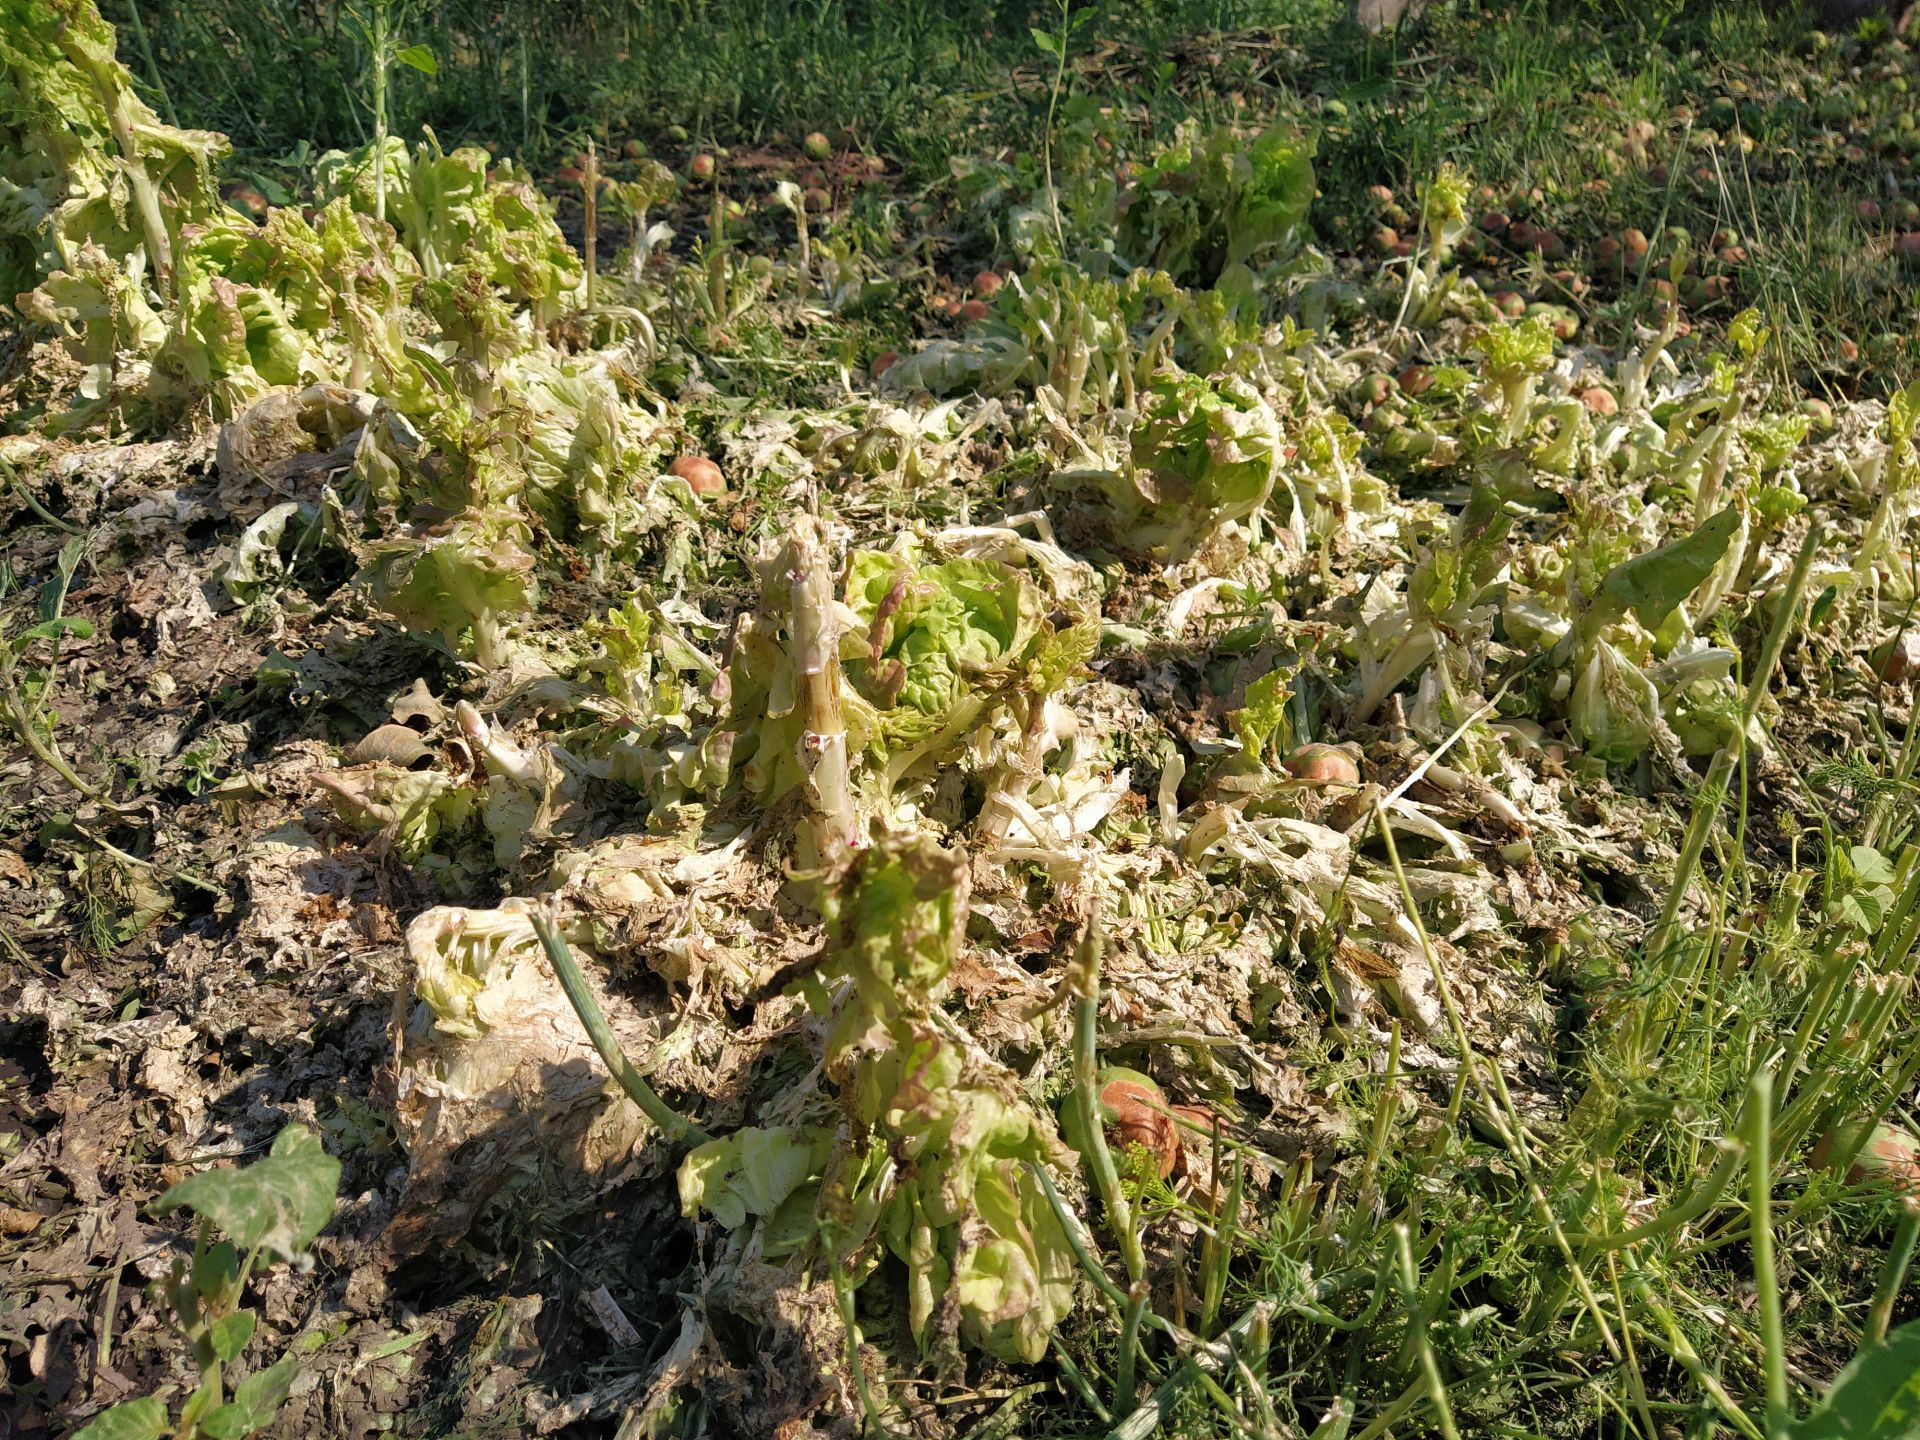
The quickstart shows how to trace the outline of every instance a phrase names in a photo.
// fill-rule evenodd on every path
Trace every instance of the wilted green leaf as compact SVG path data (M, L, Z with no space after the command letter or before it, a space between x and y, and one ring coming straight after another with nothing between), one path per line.
M945 712L958 698L968 672L995 663L1026 640L1039 607L1038 591L1022 573L996 561L963 559L940 564L916 565L907 557L863 550L850 557L846 600L870 629L872 651L867 667L873 677L874 698L890 709L895 702L931 715Z
M677 1175L683 1213L691 1217L704 1207L727 1229L739 1228L749 1216L770 1217L824 1165L832 1140L831 1132L817 1126L806 1129L746 1127L730 1136L698 1146L684 1157Z
M291 1125L278 1134L268 1157L244 1168L207 1171L173 1185L151 1208L161 1216L186 1206L210 1220L244 1251L259 1247L277 1258L293 1259L303 1252L331 1217L341 1170L340 1162L327 1154L314 1132L301 1125Z
M523 546L524 526L504 514L456 522L448 532L416 542L402 542L383 548L366 569L367 578L375 601L410 628L437 632L452 646L469 635L473 654L485 665L501 661L501 626L505 619L529 609L536 593L532 559Z
M280 551L289 523L304 510L310 523L316 514L314 507L288 500L271 507L250 523L235 545L233 555L221 577L229 596L237 603L245 604L287 577Z
M1165 271L1182 284L1214 285L1231 266L1268 257L1287 258L1303 239L1316 185L1312 163L1317 137L1280 124L1249 140L1227 127L1205 132L1189 125L1135 177L1135 201L1121 217L1120 237L1125 253Z
M1498 493L1484 481L1475 481L1468 504L1453 525L1447 542L1432 546L1409 580L1408 592L1414 615L1423 618L1457 619L1498 570L1502 557L1502 547L1513 521Z
M1590 754L1614 764L1630 763L1647 749L1660 722L1659 695L1651 680L1630 660L1609 643L1601 639L1591 645L1573 686L1569 716L1574 731Z
M1648 629L1655 629L1715 570L1741 522L1737 507L1729 506L1702 523L1691 535L1613 566L1601 581L1599 591L1582 621L1584 633L1592 634L1631 611Z

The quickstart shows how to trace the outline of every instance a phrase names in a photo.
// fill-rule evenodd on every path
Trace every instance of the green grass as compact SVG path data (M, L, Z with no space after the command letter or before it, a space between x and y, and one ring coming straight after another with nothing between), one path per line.
M1444 159L1466 168L1493 195L1483 203L1555 230L1577 262L1622 228L1684 228L1704 268L1717 268L1708 237L1731 229L1746 249L1727 298L1692 307L1706 325L1757 302L1775 329L1777 372L1836 396L1884 388L1888 365L1913 355L1912 282L1888 254L1896 202L1915 195L1901 57L1883 38L1844 38L1821 47L1793 7L1528 4L1513 12L1439 6L1420 29L1372 41L1348 32L1336 7L1260 0L1183 0L1155 6L1092 5L1077 32L1068 95L1130 110L1144 139L1193 114L1214 122L1238 111L1302 114L1322 126L1322 204L1315 216L1323 244L1359 251L1376 220L1365 188L1385 184L1407 205L1414 186ZM799 4L792 0L732 0L712 5L535 7L422 4L399 8L395 34L436 51L439 77L398 71L391 99L397 133L428 123L449 142L486 140L539 162L595 139L606 149L635 137L673 164L697 144L791 146L816 127L903 165L910 185L941 185L954 158L1012 147L1037 152L1051 77L1027 27L1058 28L1047 7L997 3ZM335 7L297 10L216 2L154 9L128 59L137 74L174 76L167 93L186 122L225 130L259 160L363 142L370 131L361 49ZM1611 332L1654 313L1645 285L1602 264L1578 308ZM1518 253L1493 245L1488 263L1537 289L1551 284ZM1657 127L1645 150L1629 154L1621 137L1636 120ZM1854 208L1870 198L1890 213L1864 222Z

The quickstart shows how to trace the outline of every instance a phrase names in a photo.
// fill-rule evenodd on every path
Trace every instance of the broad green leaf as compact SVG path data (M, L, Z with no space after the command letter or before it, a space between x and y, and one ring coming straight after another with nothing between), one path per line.
M1731 505L1703 522L1691 535L1613 566L1601 581L1598 592L1583 624L1588 635L1630 611L1649 629L1657 629L1670 613L1711 574L1725 553L1739 525L1739 511Z
M256 1317L252 1311L241 1310L219 1317L213 1321L209 1331L209 1341L215 1353L223 1363L233 1361L243 1350L255 1331Z
M397 62L429 76L437 76L438 71L437 61L432 52L426 45L413 44L395 52L393 58Z
M159 1440L169 1429L168 1413L163 1402L155 1397L143 1397L118 1404L103 1412L74 1436L72 1440Z
M279 1258L291 1260L303 1252L331 1217L341 1169L340 1162L327 1154L315 1133L303 1126L293 1125L279 1133L267 1158L243 1169L208 1171L178 1183L154 1204L154 1214L164 1214L186 1206L215 1223L242 1251L258 1247Z
M224 1303L219 1299L239 1280L240 1258L235 1246L225 1240L208 1246L197 1255L193 1263L192 1278L196 1293L208 1301L217 1304Z
M1883 1343L1862 1351L1841 1371L1819 1408L1792 1428L1792 1440L1909 1440L1920 1433L1920 1320L1896 1328Z
M1889 891L1879 888L1850 892L1842 897L1836 907L1837 919L1866 935L1876 934L1884 921L1887 907L1884 902L1891 898Z
M1246 155L1250 174L1244 189L1235 199L1227 218L1227 265L1243 262L1263 251L1272 250L1286 256L1298 247L1317 188L1312 162L1318 141L1316 136L1275 125L1256 138Z
M769 1217L822 1167L831 1144L831 1132L816 1128L798 1133L786 1128L747 1127L724 1139L707 1142L688 1153L678 1171L678 1184L684 1214L692 1216L705 1207L728 1229L738 1228L748 1216Z
M269 1427L287 1396L298 1371L298 1361L291 1355L245 1378L235 1386L232 1404L243 1412L246 1421L243 1434L255 1434Z
M1852 845L1849 851L1849 859L1855 875L1864 884L1876 886L1891 884L1895 878L1894 868L1878 849L1864 845Z
M55 639L68 635L78 639L92 638L95 629L90 621L77 617L59 617L30 627L22 631L18 638L22 641L38 639Z
M1030 28L1030 34L1036 47L1044 53L1057 58L1060 52L1060 43L1058 37L1046 31L1036 28Z

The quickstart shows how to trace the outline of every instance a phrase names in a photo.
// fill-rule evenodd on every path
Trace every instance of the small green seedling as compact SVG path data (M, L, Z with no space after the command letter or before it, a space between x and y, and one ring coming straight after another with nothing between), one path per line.
M290 1354L227 1387L227 1372L254 1335L258 1317L239 1303L250 1275L262 1257L297 1262L331 1217L342 1167L310 1129L294 1124L278 1134L267 1157L251 1166L196 1174L172 1187L151 1208L157 1216L191 1207L199 1217L191 1263L176 1261L168 1279L156 1287L192 1348L201 1381L173 1420L164 1395L145 1396L110 1407L78 1433L76 1440L244 1440L270 1427L297 1374L297 1360Z

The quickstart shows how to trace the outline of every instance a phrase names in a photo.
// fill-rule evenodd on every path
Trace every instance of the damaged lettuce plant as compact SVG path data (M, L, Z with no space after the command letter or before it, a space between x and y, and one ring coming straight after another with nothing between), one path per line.
M1121 252L1169 273L1182 284L1214 285L1229 267L1270 259L1288 260L1302 243L1315 190L1314 135L1274 125L1249 140L1229 129L1203 130L1190 122L1170 145L1149 163L1134 180L1132 198L1120 217Z
M1282 478L1283 440L1278 414L1251 384L1231 376L1203 377L1168 368L1154 375L1142 390L1131 431L1104 466L1060 470L1052 483L1063 489L1097 496L1104 506L1115 546L1168 564L1192 557L1237 523L1259 536L1264 512ZM1305 526L1290 488L1285 528L1299 533Z
M864 852L818 888L829 935L829 957L804 986L812 1006L830 1018L823 1059L845 1117L836 1129L747 1130L689 1153L679 1170L682 1201L689 1214L705 1210L730 1229L754 1220L769 1254L796 1251L802 1209L810 1204L821 1257L847 1294L877 1279L904 1283L909 1327L925 1352L951 1334L1003 1358L1036 1362L1072 1303L1077 1262L1033 1165L1071 1165L1047 1113L940 1008L964 937L968 891L966 856L921 839L889 839Z
M801 789L827 840L815 857L829 859L837 846L861 844L869 819L893 817L906 800L906 783L957 757L1004 715L1023 728L1038 725L1045 702L1091 655L1098 633L1062 581L988 554L935 559L906 537L891 551L856 551L848 557L843 599L838 598L817 529L805 520L762 568L762 605L737 626L724 681L735 766L748 790L766 805ZM1046 548L999 531L1016 557Z

